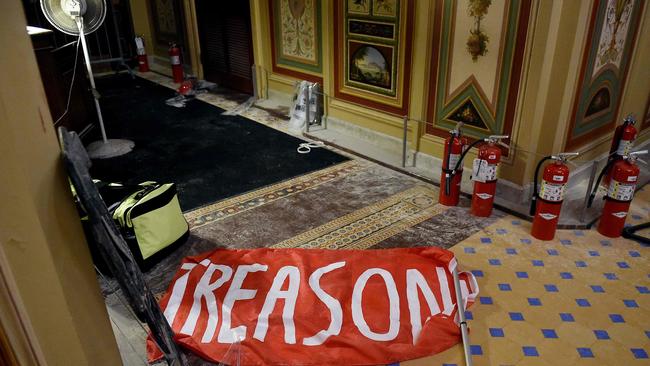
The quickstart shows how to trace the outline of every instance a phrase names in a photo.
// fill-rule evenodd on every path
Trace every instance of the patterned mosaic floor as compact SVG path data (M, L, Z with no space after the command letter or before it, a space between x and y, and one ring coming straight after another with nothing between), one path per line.
M573 231L558 231L556 239L549 242L541 242L529 236L530 223L507 216L452 247L464 269L471 269L477 278L481 291L479 301L467 313L471 330L472 351L475 365L650 365L650 248L626 239L607 239L595 230ZM637 192L627 223L635 225L650 220L650 187ZM443 353L427 359L404 362L403 366L426 365L464 365L461 347L456 347Z

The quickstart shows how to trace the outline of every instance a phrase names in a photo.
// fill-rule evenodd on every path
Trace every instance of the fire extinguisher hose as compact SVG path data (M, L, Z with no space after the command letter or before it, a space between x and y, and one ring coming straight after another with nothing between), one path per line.
M531 200L530 213L529 211L530 216L531 216L535 215L536 207L536 203L538 196L538 181L539 171L545 161L549 160L553 158L553 156L546 156L540 160L537 165L535 170L533 184L533 188Z
M588 208L592 206L593 201L596 195L601 181L604 176L610 169L613 164L616 160L617 159L612 159L610 158L607 163L601 171L596 181L592 191L589 198L587 205Z
M453 147L453 141L456 136L455 134L452 134L452 136L449 140L449 142L447 148L448 153L446 157L445 156L446 161L445 163L446 169L443 169L445 173L445 195L448 196L450 195L450 187L452 175L452 170L449 169L450 160L452 145Z
M478 139L469 145L461 155L455 166L453 170L454 174L462 165L462 163L465 157L470 150L471 149L480 143L486 141L483 139Z

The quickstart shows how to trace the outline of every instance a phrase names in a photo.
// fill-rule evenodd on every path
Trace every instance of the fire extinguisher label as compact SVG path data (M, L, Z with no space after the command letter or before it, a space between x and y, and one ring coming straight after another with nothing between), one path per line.
M630 152L632 145L632 141L630 140L620 140L616 153L616 154L621 155L621 156L626 155Z
M637 180L637 176L629 176L627 179L628 182L636 182Z
M635 184L631 184L621 183L616 181L612 181L609 186L608 191L608 197L616 200L623 201L631 201L633 197L635 188Z
M612 213L612 215L618 218L623 218L627 216L627 212L621 211L622 212L618 212Z
M460 158L460 154L450 154L449 160L449 164L448 169L454 169ZM458 168L462 170L462 166Z
M540 213L539 216L544 219L547 220L552 220L556 218L558 216L550 213Z
M477 193L476 195L478 198L486 200L494 196L491 195L486 193Z
M564 180L564 176L560 175L553 175L553 181L560 182L562 182Z
M176 56L170 56L172 66L173 65L179 65L180 63L180 56L174 55Z
M559 202L563 200L565 191L565 184L550 183L543 180L541 186L539 197L547 201L555 202Z
M488 160L478 159L474 159L473 163L472 174L472 180L479 182L485 182L492 181L496 180L497 174L497 164L488 164Z

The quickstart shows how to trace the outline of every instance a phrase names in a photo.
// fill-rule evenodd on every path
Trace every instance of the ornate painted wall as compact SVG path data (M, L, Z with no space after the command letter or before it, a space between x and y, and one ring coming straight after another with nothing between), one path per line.
M622 93L624 89L630 58L635 42L641 11L642 0L594 0L578 83L578 86L574 101L566 144L567 149L576 149L581 145L595 138L611 131L615 125Z
M527 0L492 1L486 0L445 0L436 2L434 24L434 52L430 72L428 118L435 125L427 125L426 133L443 136L458 122L464 122L466 134L473 137L483 137L494 134L511 134L515 109L520 86L520 76L531 2Z
M408 89L410 74L411 21L413 0L346 0L335 2L334 18L335 22L335 97L395 114L404 114L408 107Z
M272 37L273 71L279 73L299 78L318 82L322 82L322 50L321 17L321 0L269 0L270 20Z

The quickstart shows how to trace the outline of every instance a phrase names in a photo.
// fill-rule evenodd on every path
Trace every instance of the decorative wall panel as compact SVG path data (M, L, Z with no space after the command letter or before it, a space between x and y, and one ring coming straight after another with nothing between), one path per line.
M320 0L270 0L269 4L271 11L271 22L273 62L273 71L304 79L317 82L321 80L322 70L321 2Z
M189 54L185 47L187 43L186 39L184 17L183 9L181 0L152 0L150 3L154 30L153 35L155 43L154 47L157 55L162 56L167 56L168 49L170 43L175 43L180 46L183 53L183 63L189 63Z
M406 112L408 105L408 89L410 73L411 22L413 0L346 0L335 2L335 97L400 115Z
M644 114L642 119L641 117L641 129L645 129L649 127L650 127L650 96L649 94L645 109L645 113Z
M567 149L574 149L598 136L605 134L612 130L616 123L616 119L624 86L641 14L642 0L594 0L583 56L578 85L571 116L570 127L566 145Z
M428 110L428 119L434 125L427 125L427 133L443 136L458 122L464 122L466 135L479 138L494 134L510 134L512 126L519 88L530 9L530 0L491 1L485 0L436 0L434 24L434 51L430 75Z

